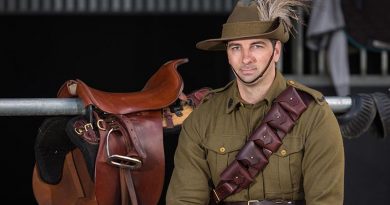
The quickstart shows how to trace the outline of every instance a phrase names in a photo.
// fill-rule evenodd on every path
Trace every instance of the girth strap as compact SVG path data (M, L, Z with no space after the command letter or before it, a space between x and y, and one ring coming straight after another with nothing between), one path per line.
M237 155L235 160L220 174L220 181L216 187L211 193L212 198L217 205L219 203L229 196L242 190L248 188L250 184L254 181L255 176L267 166L268 160L272 154L277 151L282 144L282 141L286 134L291 131L296 122L302 113L306 110L312 99L309 95L303 92L299 92L293 87L289 86L275 99L269 111L265 116L263 120L260 124L251 134L246 143Z

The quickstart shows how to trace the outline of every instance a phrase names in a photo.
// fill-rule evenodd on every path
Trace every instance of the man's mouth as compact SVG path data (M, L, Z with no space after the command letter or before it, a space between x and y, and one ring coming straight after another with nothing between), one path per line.
M241 69L240 67L240 72L245 75L254 73L256 70L256 68L254 67L242 67Z

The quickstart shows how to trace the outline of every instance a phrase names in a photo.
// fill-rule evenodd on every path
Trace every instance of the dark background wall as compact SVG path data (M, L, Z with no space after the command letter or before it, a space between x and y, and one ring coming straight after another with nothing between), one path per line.
M185 93L206 86L215 88L222 86L229 81L229 71L224 53L209 53L196 50L195 43L201 40L219 36L220 26L225 20L226 16L191 15L167 16L138 16L0 16L0 98L54 98L58 89L66 80L78 78L98 89L115 92L139 91L149 77L166 61L178 58L189 58L189 63L180 66L179 70L185 82ZM346 194L345 204L388 204L386 196L390 191L390 162L389 158L390 144L389 139L382 139L366 133L356 140L345 140L346 162ZM2 134L1 163L2 183L4 191L0 193L1 200L27 204L35 204L31 184L31 178L34 161L34 143L37 130L45 117L0 117ZM167 155L167 181L172 167L172 158L177 139L176 135L166 136L165 143ZM326 95L334 95L332 88L319 88ZM372 92L376 89L364 88L366 92Z

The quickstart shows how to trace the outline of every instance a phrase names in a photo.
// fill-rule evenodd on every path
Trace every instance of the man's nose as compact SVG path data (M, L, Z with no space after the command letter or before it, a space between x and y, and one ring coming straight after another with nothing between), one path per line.
M246 65L254 62L254 57L250 51L243 51L242 56L243 54L242 60L243 64L247 64Z

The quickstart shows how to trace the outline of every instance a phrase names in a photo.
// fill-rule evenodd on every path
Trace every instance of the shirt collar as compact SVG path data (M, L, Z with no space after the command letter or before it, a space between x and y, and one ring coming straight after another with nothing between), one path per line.
M272 102L286 87L286 80L278 70L276 72L275 78L269 90L266 94L264 100L268 105L272 103ZM239 93L236 80L235 80L231 82L224 88L226 88L228 93L226 101L226 113L229 113L233 111L238 105L242 104ZM264 102L262 101L257 104Z
M229 113L233 111L241 102L236 80L235 80L230 83L229 82L230 86L228 90L228 93L226 101L226 113Z

